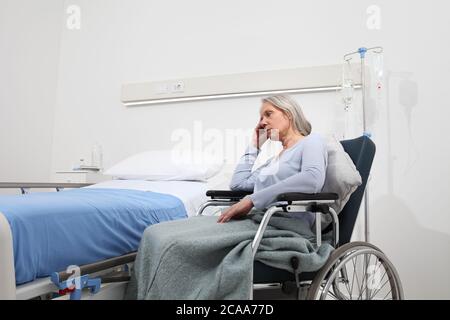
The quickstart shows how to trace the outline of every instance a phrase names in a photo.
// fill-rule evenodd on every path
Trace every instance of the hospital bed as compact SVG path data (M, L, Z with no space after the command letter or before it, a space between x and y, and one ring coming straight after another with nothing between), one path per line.
M64 299L69 297L75 299L83 297L91 299L121 299L129 279L129 270L134 260L143 230L150 224L168 220L185 218L194 215L202 203L206 201L206 183L190 181L154 181L132 180L111 180L92 185L88 184L58 183L0 183L0 188L16 188L21 190L22 195L10 196L0 196L0 299ZM54 189L59 192L29 192L35 188ZM25 203L37 204L36 211L23 209ZM49 259L43 259L42 250L48 250ZM90 215L81 210L87 204L90 208ZM44 263L59 267L53 269ZM41 241L43 236L52 238ZM63 218L51 220L56 216Z

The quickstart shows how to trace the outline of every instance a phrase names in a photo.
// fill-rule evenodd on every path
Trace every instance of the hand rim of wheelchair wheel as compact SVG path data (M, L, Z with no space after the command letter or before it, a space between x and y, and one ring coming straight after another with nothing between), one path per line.
M387 281L383 285L389 283L391 290L392 299L403 299L403 292L400 280L394 266L384 254L384 253L375 246L369 243L363 242L352 242L344 245L333 251L324 267L320 269L311 285L307 299L325 299L329 294L336 299L341 300L349 298L339 289L339 281L343 279L338 277L343 270L347 271L345 267L349 261L353 263L354 258L358 259L358 256L368 255L372 255L377 258L376 263L380 262L379 267L383 266L385 272L382 276L388 275ZM367 289L366 297L371 298L370 293L371 288ZM361 286L361 293L357 298L364 298L361 296L365 289ZM364 265L369 268L369 264L364 260ZM352 288L349 292L352 299L353 283ZM333 293L330 292L330 287L333 287ZM369 283L367 279L366 286ZM370 262L371 256L368 261Z
M398 299L398 292L390 270L386 268L388 264L386 263L384 254L371 248L361 248L354 251L345 257L333 271L329 277L330 281L327 281L320 296L321 300L327 297L331 287L333 287L333 294L337 299L352 300L353 298L353 288L354 282L351 283L347 280L341 280L343 284L346 281L348 295L347 297L339 287L338 281L338 275L348 264L348 262L352 262L355 268L353 273L356 277L357 282L359 282L356 268L354 261L355 257L357 262L358 256L363 256L363 268L361 284L357 284L356 289L359 289L359 294L357 293L356 298L359 300L366 298L372 300L384 287L388 282L390 285L390 289L387 294L384 295L383 300L390 295L394 299ZM374 281L372 275L367 275L367 269L371 266L370 261L373 256L377 257L376 261L375 270L378 271L382 265L385 271L382 278ZM387 280L381 286L381 284L387 274ZM377 267L378 262L380 262L379 266ZM371 284L375 281L375 285Z

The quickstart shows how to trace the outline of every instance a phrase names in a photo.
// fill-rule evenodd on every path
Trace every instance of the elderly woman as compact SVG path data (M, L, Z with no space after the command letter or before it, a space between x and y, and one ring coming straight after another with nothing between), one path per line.
M288 262L294 255L300 259L300 271L316 271L324 264L333 248L325 241L318 249L314 244L315 235L311 229L313 215L308 213L290 214L278 214L272 217L255 257L253 257L251 245L266 207L273 202L278 194L288 192L316 193L321 191L324 183L327 163L327 153L324 141L319 135L311 134L311 125L305 118L300 106L289 96L279 95L263 99L260 114L260 120L255 130L253 145L248 147L235 171L230 185L231 189L253 191L252 195L248 196L222 213L219 218L212 216L201 216L175 221L165 222L148 227L143 234L128 291L127 298L147 299L244 299L249 297L251 288L253 259L258 260L268 265L292 271L292 267ZM280 140L284 149L275 157L253 172L252 168L260 148L267 139Z
M324 185L327 162L327 153L324 141L318 134L311 134L311 125L306 119L298 103L289 96L280 95L263 99L260 115L260 121L255 129L253 145L247 149L235 171L229 187L233 190L255 191L254 193L228 209L219 218L218 222L226 222L233 218L240 217L247 214L252 208L263 209L273 202L278 194L288 192L319 193ZM283 149L277 157L271 160L254 172L251 171L260 147L269 138L281 141Z

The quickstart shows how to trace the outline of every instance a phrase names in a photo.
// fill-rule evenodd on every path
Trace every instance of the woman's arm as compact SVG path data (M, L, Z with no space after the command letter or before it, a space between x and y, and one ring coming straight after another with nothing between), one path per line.
M252 201L255 208L260 209L266 208L270 204L274 202L278 194L290 192L317 193L321 191L324 185L327 162L327 152L325 144L321 138L306 140L305 142L302 159L301 171L294 175L268 187L256 192L249 196Z
M253 191L258 172L256 171L252 173L251 171L254 164L256 160L259 150L254 146L250 145L246 150L244 154L241 158L235 170L229 186L231 190Z
M259 148L267 141L268 137L267 129L266 131L261 123L262 117L258 123L254 130L253 138L252 143L246 150L244 154L241 158L235 170L229 186L231 190L253 191L256 179L259 173L262 168L261 167L256 170L252 173L252 169L257 157L259 152Z

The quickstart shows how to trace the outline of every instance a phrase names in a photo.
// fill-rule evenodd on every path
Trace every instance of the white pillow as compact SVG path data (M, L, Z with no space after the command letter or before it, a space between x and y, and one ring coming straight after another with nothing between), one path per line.
M110 175L117 179L136 180L159 180L170 181L174 180L205 181L218 173L221 169L223 165L223 160L211 154L199 151L182 150L174 149L172 150L156 150L144 152L131 156L116 164L104 172L105 175Z
M358 186L362 184L362 179L353 162L349 155L345 151L342 145L333 135L327 138L328 163L324 185L322 192L337 193L340 198L331 206L338 214L340 212L348 201L352 193L356 190Z

